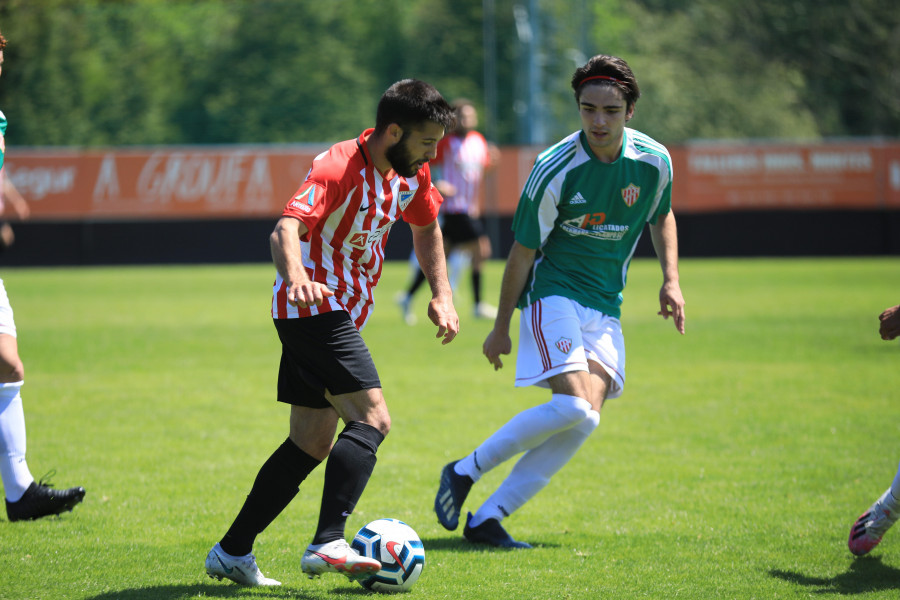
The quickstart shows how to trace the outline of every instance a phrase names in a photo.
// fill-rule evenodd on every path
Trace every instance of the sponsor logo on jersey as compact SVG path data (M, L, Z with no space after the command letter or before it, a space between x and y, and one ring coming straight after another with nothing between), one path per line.
M623 200L628 207L632 207L639 198L640 192L640 188L632 183L625 188L621 190Z
M401 211L405 210L411 201L414 195L415 195L415 191L401 191L398 196L399 200L399 204Z
M572 346L572 340L564 337L559 339L555 342L555 346L562 352L567 355L570 351Z
M290 202L289 206L294 209L296 209L306 213L308 213L313 209L308 205L295 199Z
M570 200L568 204L572 205L579 204L586 204L587 202L586 200L580 192L576 192L576 193Z
M373 247L380 242L389 230L392 224L392 222L382 227L373 231L361 231L352 233L348 238L347 243L354 248L361 250L365 250L369 247Z
M560 224L560 228L571 236L587 236L595 239L611 241L620 241L626 234L629 230L629 226L610 223L606 223L606 217L605 213L590 213L564 221Z
M306 213L310 212L314 203L315 193L315 187L311 186L308 190L294 197L288 206Z

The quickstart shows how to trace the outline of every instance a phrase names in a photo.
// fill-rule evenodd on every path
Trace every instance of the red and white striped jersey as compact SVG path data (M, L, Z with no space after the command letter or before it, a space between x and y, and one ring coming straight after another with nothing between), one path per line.
M373 291L381 275L385 246L390 228L401 217L408 222L422 227L436 220L443 199L431 181L430 169L427 163L411 179L393 173L392 179L384 179L373 164L366 140L374 130L369 128L356 139L340 142L315 158L305 181L287 204L282 215L300 220L310 230L301 239L302 262L311 280L324 284L335 294L318 307L300 308L288 304L286 286L280 274L276 278L273 289L272 316L279 319L304 317L337 310L345 310L350 314L358 330L362 330L372 313L374 297Z
M456 194L445 198L443 209L446 214L475 214L476 210L484 171L490 164L490 157L488 145L482 134L474 130L468 132L464 137L454 134L447 135L439 142L436 158L433 162L436 178L444 180L456 187Z

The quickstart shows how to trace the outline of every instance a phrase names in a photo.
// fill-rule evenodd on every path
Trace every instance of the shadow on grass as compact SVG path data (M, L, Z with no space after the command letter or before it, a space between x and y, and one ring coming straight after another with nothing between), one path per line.
M250 588L236 585L211 583L205 584L156 586L112 591L89 597L87 600L178 600L186 598L256 598L289 599L301 600L321 597L321 590L313 593L286 586ZM332 589L332 593L349 594L359 593L371 595L369 591L355 584L348 584Z
M487 551L506 552L511 552L517 549L499 548L483 544L469 542L460 535L457 537L427 538L422 540L426 553L430 550L435 550L457 552L483 552ZM542 543L534 543L534 549L547 548L557 548L560 544Z
M800 573L778 570L769 570L770 575L788 582L814 588L813 593L823 594L828 593L835 593L846 595L893 590L900 590L900 569L882 564L880 557L864 557L853 560L847 572L831 577L811 577Z

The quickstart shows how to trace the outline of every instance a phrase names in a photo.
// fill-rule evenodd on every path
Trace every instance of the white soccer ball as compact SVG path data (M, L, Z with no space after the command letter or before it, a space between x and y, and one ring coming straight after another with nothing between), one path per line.
M382 569L370 577L360 581L361 586L379 592L399 592L409 590L418 579L424 567L425 559L424 546L417 534L409 525L397 519L383 518L371 522L361 528L354 537L350 546L360 554L382 562Z

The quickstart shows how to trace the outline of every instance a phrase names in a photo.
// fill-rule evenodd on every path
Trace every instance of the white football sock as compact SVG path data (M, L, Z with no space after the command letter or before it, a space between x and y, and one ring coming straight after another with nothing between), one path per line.
M892 483L890 489L891 495L896 504L900 505L900 467L898 467L898 470Z
M11 502L15 502L19 500L34 480L29 470L25 459L26 445L25 420L21 397L19 391L24 382L0 384L0 477L3 483L6 499Z
M457 288L460 277L470 261L469 260L469 253L457 250L452 251L447 259L448 277L452 290L455 292Z
M554 434L577 425L593 412L589 402L579 397L561 394L553 394L551 401L526 410L516 415L479 446L473 453L459 461L454 468L457 473L467 475L476 481L485 473L519 453L537 447Z
M573 456L599 424L600 413L592 410L589 415L575 426L557 433L540 445L524 454L498 489L487 499L473 516L469 525L475 527L491 517L500 521L505 517L511 515L547 485L554 474L558 472Z

